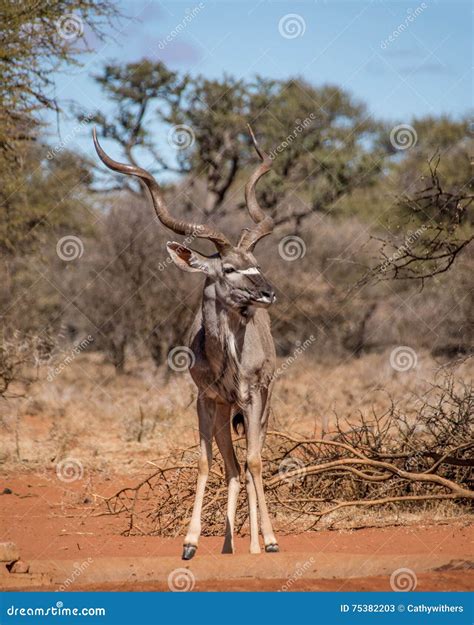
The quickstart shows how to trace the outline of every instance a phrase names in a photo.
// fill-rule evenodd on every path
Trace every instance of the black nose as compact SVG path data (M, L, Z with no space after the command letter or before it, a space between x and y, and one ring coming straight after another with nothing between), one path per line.
M275 296L274 293L273 289L269 289L264 289L261 291L261 295L262 297L267 298L271 301L273 301Z

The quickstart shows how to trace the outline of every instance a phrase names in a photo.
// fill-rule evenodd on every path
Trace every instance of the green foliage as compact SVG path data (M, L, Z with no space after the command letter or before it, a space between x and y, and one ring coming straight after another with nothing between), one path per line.
M356 188L370 184L381 170L386 151L376 141L380 126L371 120L364 105L354 101L350 94L335 86L313 87L302 80L276 81L257 77L249 82L224 75L220 80L186 76L180 79L161 64L146 61L140 64L106 66L102 74L96 77L106 96L117 106L110 120L97 113L91 121L99 125L102 136L115 139L121 146L127 159L135 164L133 147L147 147L155 160L154 172L171 168L164 160L159 146L155 147L145 126L145 116L155 104L154 115L161 121L176 127L185 126L189 130L188 145L177 151L178 171L191 173L191 180L204 180L206 193L203 209L206 214L213 214L225 201L234 184L241 179L246 167L255 164L255 154L246 129L246 123L251 123L274 160L273 172L261 183L259 192L264 206L273 210L278 221L292 220L295 216L276 210L293 190L306 202L297 220L313 212L328 210L335 201ZM121 185L129 184L122 179Z
M392 155L384 160L384 167L377 176L374 185L357 189L337 204L337 213L341 216L355 215L371 224L378 223L396 233L431 221L433 225L449 222L462 224L469 221L469 211L456 208L462 208L473 194L472 155L474 151L474 136L469 130L468 119L453 120L444 116L437 118L429 116L413 120L412 126L416 134L416 142L406 150L396 150L390 142L390 133L393 126L386 125L379 135L380 148ZM436 169L436 174L442 193L436 190L431 174L432 169Z
M107 64L101 73L94 76L97 83L101 85L105 96L113 102L115 109L111 115L106 116L100 111L90 114L81 113L78 118L98 127L99 136L112 139L121 145L125 157L131 162L135 163L133 148L140 147L149 150L159 169L167 169L171 168L155 148L150 132L148 115L152 106L159 104L158 108L153 111L162 119L172 109L179 105L180 98L187 81L186 77L179 79L177 73L167 69L163 63L144 60L123 65L115 64ZM126 184L123 177L119 177L118 181Z
M88 50L84 35L87 30L101 37L106 23L118 14L112 2L108 0L56 0L52 2L24 0L3 0L1 4L0 57L0 188L1 219L0 224L0 252L9 254L20 253L33 249L40 233L45 233L48 227L64 225L77 210L78 186L85 184L88 175L81 160L63 153L49 162L45 160L45 147L35 145L41 125L39 114L46 109L60 110L58 103L50 94L54 79L54 72L78 61L81 54Z
M408 150L404 158L394 166L393 171L399 185L407 192L421 189L429 176L429 162L439 158L437 169L446 191L466 193L473 190L473 178L471 161L474 147L474 136L469 130L469 124L467 118L456 121L444 116L439 118L429 117L414 120L413 125L416 132L417 141L415 145Z
M304 198L304 205L295 216L297 220L313 212L330 210L334 201L356 188L366 186L373 181L382 168L385 151L375 147L380 126L371 119L364 105L353 100L350 94L334 86L313 87L299 78L278 85L277 93L271 97L268 105L259 118L259 131L265 144L273 146L271 154L274 158L273 172L262 184L261 196L264 204L269 208L274 208L290 193L295 192ZM290 215L277 215L277 221L290 219Z
M206 198L204 208L205 214L212 214L223 202L242 165L245 145L242 145L242 136L246 131L245 123L250 121L250 115L254 93L250 86L241 80L236 80L228 75L218 80L211 80L201 77L189 81L182 107L174 111L168 121L175 124L184 124L191 129L195 141L189 150L183 150L178 153L182 166L192 172L193 178L203 178L206 184Z
M20 177L17 188L5 198L1 210L2 218L0 222L0 253L10 255L27 253L36 250L38 243L53 235L60 233L68 228L80 232L86 229L90 217L91 199L87 192L92 177L87 163L74 154L63 152L50 159L45 158L46 146L36 145L26 153L24 162L25 170L30 172L23 181Z
M33 2L29 0L3 0L1 11L0 46L0 74L2 78L0 90L0 149L4 158L17 151L23 142L32 139L39 122L36 114L44 108L57 109L59 104L49 94L54 72L64 65L76 62L79 54L87 49L87 43L83 35L85 25L98 36L102 36L104 22L118 14L110 0L56 0L52 2ZM71 26L77 30L77 38L71 30Z

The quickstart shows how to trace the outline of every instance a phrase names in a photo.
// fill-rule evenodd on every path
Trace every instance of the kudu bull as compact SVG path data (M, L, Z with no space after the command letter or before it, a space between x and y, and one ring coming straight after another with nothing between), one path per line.
M205 488L212 460L212 440L214 436L224 461L228 490L227 515L223 553L233 553L234 522L240 485L240 469L232 443L231 426L243 426L247 444L245 477L249 511L251 553L260 553L258 533L258 505L265 551L276 552L278 547L267 508L263 486L261 452L267 429L275 366L275 351L267 309L275 300L274 290L261 272L253 251L258 241L273 231L273 220L262 211L257 200L255 190L258 180L270 170L271 159L259 146L250 127L251 139L261 162L250 177L245 189L246 206L255 225L242 231L237 246L232 245L226 236L208 225L195 224L173 218L169 212L158 184L150 173L138 167L114 161L101 149L94 130L93 137L96 150L103 163L112 170L140 178L149 190L157 216L164 225L177 234L208 239L216 246L217 254L206 256L177 242L167 242L167 249L173 262L183 271L204 273L206 277L203 290L202 303L190 330L188 344L194 356L190 371L198 390L197 407L200 437L200 451L196 492L192 516L185 539L182 558L187 561L195 555L201 530L201 515Z

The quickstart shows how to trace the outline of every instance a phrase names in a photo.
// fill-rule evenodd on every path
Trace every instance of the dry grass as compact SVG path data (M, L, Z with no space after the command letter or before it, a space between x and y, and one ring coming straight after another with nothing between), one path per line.
M27 396L3 401L0 405L0 426L3 431L0 444L0 461L13 465L19 462L34 465L53 464L65 456L77 457L89 469L104 469L113 472L143 468L145 461L152 461L179 446L196 444L198 437L195 407L196 391L188 373L170 375L166 370L157 371L149 362L135 363L125 375L116 375L113 368L97 352L78 355L52 382L47 380L49 363L39 368L37 381L30 385ZM394 398L400 409L405 408L407 417L415 410L414 397L423 395L443 374L444 369L427 353L419 353L417 367L407 372L395 372L389 363L390 352L366 355L358 359L350 359L334 367L313 361L311 350L317 350L317 344L286 367L275 387L271 427L299 437L318 437L332 426L336 414L343 420L387 410ZM458 379L472 379L474 364L471 358L456 369Z
M124 482L122 476L127 475L126 485L135 484L152 474L165 457L176 457L177 449L191 448L179 461L185 464L171 480L180 492L178 500L183 502L179 522L171 531L178 534L187 520L196 472L193 446L198 442L197 421L195 411L196 389L187 373L170 375L168 370L157 370L148 362L134 362L126 374L120 375L97 353L82 353L51 380L52 362L38 368L36 381L29 385L27 396L2 401L0 408L0 462L5 470L29 470L43 474L65 458L73 458L80 462L87 476L101 471L117 478L117 491ZM300 439L333 437L335 428L352 429L378 415L389 414L394 405L407 424L416 424L421 402L433 385L445 379L447 369L426 353L418 353L417 367L407 372L397 372L390 366L390 351L367 355L331 366L316 362L311 351L318 349L316 344L292 361L279 361L280 369L284 371L276 385L270 428ZM411 522L424 517L441 520L466 513L466 508L455 502L423 502L415 506L389 504L373 509L342 509L320 518L317 527L353 527ZM309 527L318 516L319 507L313 510L299 523L300 516L289 509L282 512L278 499L283 491L278 487L269 498L280 532L292 520L294 529ZM220 505L209 505L213 523L207 523L208 531L220 533L225 499L223 468L217 455L211 487L218 495ZM282 459L289 451L271 435L266 445L267 479L275 478ZM472 359L459 364L454 370L457 381L454 388L461 388L461 380L471 380L474 367ZM307 466L312 456L319 463L324 456L323 447L306 448L301 459ZM144 509L150 511L163 494L160 486L155 493L150 491ZM240 530L246 532L246 508L241 500ZM313 481L312 498L321 485ZM14 389L16 395L22 395L19 386ZM244 448L238 451L244 461ZM124 520L124 531L130 521Z

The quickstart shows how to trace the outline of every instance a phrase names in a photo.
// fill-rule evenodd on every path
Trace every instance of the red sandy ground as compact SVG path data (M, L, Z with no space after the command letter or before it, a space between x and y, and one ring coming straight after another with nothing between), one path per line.
M120 556L141 557L174 556L181 553L182 538L170 539L156 537L120 536L124 521L110 516L93 516L97 509L93 502L97 496L108 497L130 479L118 477L113 479L90 475L86 490L84 481L69 484L59 481L54 474L40 476L28 473L5 476L0 481L0 494L7 488L14 492L0 495L0 541L12 541L16 543L24 560L107 558ZM473 525L457 525L376 528L347 531L322 531L295 535L279 536L281 551L297 553L315 553L328 552L340 554L362 554L397 555L426 554L427 558L434 555L445 555L462 560L472 560L474 530ZM342 590L347 591L390 590L389 579L384 577L333 579L299 579L293 585L291 590ZM417 591L474 590L474 569L450 570L418 574ZM195 590L276 590L282 587L282 579L261 579L221 580L196 582ZM166 584L158 583L111 584L75 587L76 590L168 590ZM203 537L200 542L198 554L220 554L223 538ZM249 537L237 537L236 544L237 553L247 553Z

